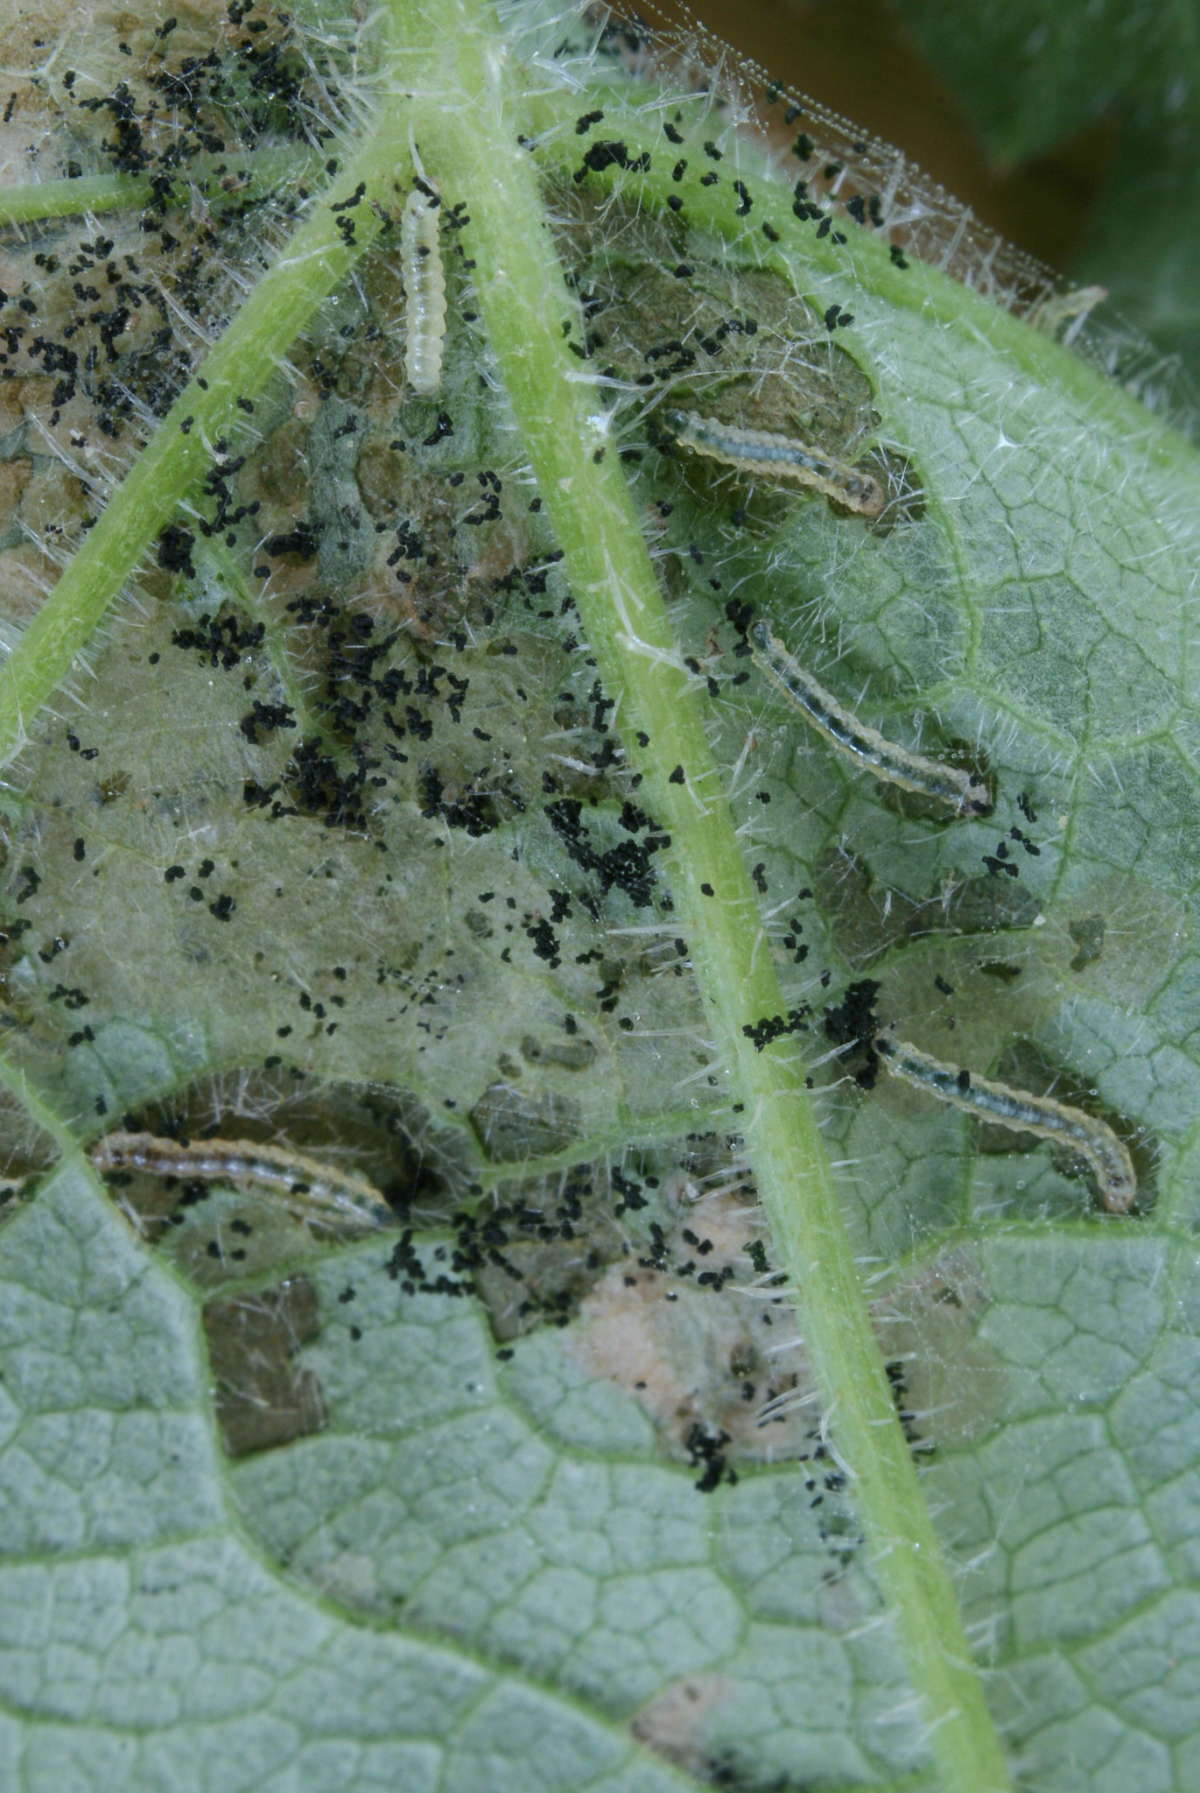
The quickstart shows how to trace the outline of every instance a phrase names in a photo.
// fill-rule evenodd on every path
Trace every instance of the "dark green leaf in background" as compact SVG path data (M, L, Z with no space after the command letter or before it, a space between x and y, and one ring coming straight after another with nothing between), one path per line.
M1105 285L1119 311L1167 352L1179 356L1193 377L1200 375L1200 15L1194 4L1164 5L1155 0L1064 1L1051 7L1034 0L996 6L966 7L941 0L892 0L892 5L969 113L991 158L1004 165L1032 161L1099 119L1111 123L1109 161L1085 225L1085 237L1070 269L1077 280Z

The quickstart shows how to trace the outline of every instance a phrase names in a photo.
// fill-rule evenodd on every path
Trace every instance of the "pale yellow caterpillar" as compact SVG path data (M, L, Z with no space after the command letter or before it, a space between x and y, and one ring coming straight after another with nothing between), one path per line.
M321 1217L372 1227L388 1225L394 1217L382 1195L364 1178L325 1164L293 1150L256 1141L208 1139L183 1142L147 1133L114 1131L91 1145L87 1155L99 1171L121 1171L225 1183L277 1193L304 1218Z
M824 451L783 435L733 426L689 412L667 411L666 419L678 443L686 449L757 477L772 480L791 480L818 491L864 516L875 517L883 511L886 494L879 482L855 468L839 462Z
M1064 324L1069 325L1061 338L1064 346L1070 347L1093 309L1108 297L1108 290L1096 284L1065 292L1052 294L1043 299L1029 314L1028 320L1035 328L1055 338Z
M417 395L430 396L439 391L446 326L445 283L439 236L440 199L431 191L417 186L409 193L401 215L400 238L401 270L405 293L406 368L409 384Z
M1037 1096L936 1059L911 1044L882 1035L873 1042L888 1072L956 1107L1006 1128L1031 1133L1068 1149L1085 1162L1094 1177L1103 1206L1110 1212L1125 1213L1133 1205L1137 1192L1137 1176L1127 1147L1105 1122L1079 1109L1059 1102L1048 1096Z
M753 657L782 693L802 712L806 719L838 752L882 781L948 805L959 816L981 815L992 808L989 787L962 768L929 759L890 741L874 729L862 723L792 657L764 623L757 622L750 631Z

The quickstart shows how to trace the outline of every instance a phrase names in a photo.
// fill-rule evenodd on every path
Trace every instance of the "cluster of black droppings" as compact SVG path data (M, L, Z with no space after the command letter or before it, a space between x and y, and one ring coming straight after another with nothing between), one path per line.
M266 703L260 700L254 700L251 712L240 719L239 730L251 744L258 744L262 738L278 730L296 728L297 724L294 711L290 705Z
M602 896L614 889L621 891L635 907L642 908L653 903L658 880L653 860L670 844L670 837L659 831L643 816L639 825L645 830L643 838L626 841L607 848L597 848L589 838L581 800L563 797L546 805L545 814L573 862L594 879Z
M574 1317L582 1292L603 1266L600 1257L588 1251L581 1263L578 1246L586 1237L592 1189L590 1171L583 1167L567 1176L543 1207L523 1200L497 1201L461 1208L452 1217L453 1243L417 1250L412 1229L404 1228L386 1263L386 1272L405 1296L431 1294L482 1298L479 1279L494 1271L523 1296L513 1306L510 1324L520 1333L538 1325L567 1326ZM564 1246L572 1247L568 1260L573 1273L550 1281L535 1293L525 1255L530 1247Z
M931 1440L924 1438L919 1430L917 1417L908 1404L908 1389L905 1363L901 1359L886 1362L885 1369L893 1401L905 1440L914 1455L927 1462L936 1452L936 1444Z
M762 1017L753 1023L743 1024L741 1033L752 1042L757 1052L761 1052L768 1044L776 1040L794 1035L806 1029L811 1011L806 1004L789 1009L786 1014Z
M648 1204L649 1198L643 1191L643 1187L635 1180L614 1167L609 1174L612 1188L618 1199L614 1206L614 1216L619 1218L625 1214L643 1210Z
M290 531L273 535L263 544L263 552L273 558L280 558L302 564L312 561L317 555L320 543L318 533L310 523L301 521L297 523Z
M627 145L619 140L598 140L589 146L578 169L572 175L577 184L585 180L590 173L599 173L614 167L633 173L647 172L651 164L648 152L631 157Z
M1009 842L1015 843L1028 857L1040 857L1041 847L1019 826L1014 824L1008 831L1007 837L999 840L991 853L986 853L981 856L989 877L994 879L1002 875L1014 880L1020 878L1020 864L1014 857ZM1032 821L1037 819L1030 814L1028 818Z
M868 1043L878 1035L879 1027L874 1006L881 986L876 980L864 979L851 984L847 989L841 1002L827 1007L824 1014L824 1028L827 1036L834 1044L845 1045Z
M688 1430L683 1440L691 1466L702 1469L702 1474L694 1485L700 1493L711 1493L724 1483L730 1486L736 1485L738 1478L736 1471L730 1466L726 1448L730 1442L730 1434L697 1421Z
M261 646L265 632L263 623L248 623L235 612L224 609L216 613L203 612L194 624L172 631L171 644L181 649L195 651L207 665L228 671L239 667L244 656L254 654Z
M170 572L194 578L196 570L191 555L196 540L193 532L179 524L170 524L161 532L156 545L156 559L159 566Z
M140 174L150 165L151 155L145 144L142 121L143 111L126 82L120 82L109 95L78 99L76 103L81 111L109 115L113 124L113 136L107 147L108 159L114 172L125 174Z
M283 785L288 802L283 806L272 803L272 819L288 814L300 814L320 819L327 828L361 834L368 833L370 804L377 762L355 743L350 746L344 759L336 759L321 742L310 737L303 741L289 760ZM266 807L266 801L278 786L259 796L254 807Z
M874 1088L878 1073L878 1055L874 1045L879 1033L879 1023L875 1014L875 1001L881 987L876 980L862 979L848 986L840 1003L828 1006L824 1013L823 1024L826 1035L835 1044L846 1048L845 1062L852 1066L855 1082L864 1089Z

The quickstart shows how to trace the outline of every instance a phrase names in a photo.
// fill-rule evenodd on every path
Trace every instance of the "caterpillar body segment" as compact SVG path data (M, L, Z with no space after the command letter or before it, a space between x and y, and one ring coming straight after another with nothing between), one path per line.
M811 726L844 757L879 780L938 802L962 817L983 815L993 807L988 786L963 768L931 759L886 739L879 731L861 722L791 655L765 623L758 622L749 630L753 658L790 703L799 709Z
M772 481L790 480L824 494L847 508L868 517L878 517L884 508L887 493L878 481L854 467L840 462L823 450L778 433L734 427L689 411L673 410L666 413L666 420L680 446L692 453L712 459L756 477Z
M1137 1175L1126 1145L1103 1120L1048 1096L1037 1096L933 1057L911 1044L882 1034L874 1041L875 1050L890 1074L933 1095L952 1106L1015 1131L1028 1132L1074 1152L1092 1171L1103 1206L1111 1213L1127 1213L1137 1197Z
M405 293L406 369L409 385L419 396L433 396L440 389L446 325L445 276L441 253L439 228L440 200L416 186L408 195L401 216L400 237L401 269Z
M385 1199L366 1179L289 1149L256 1141L208 1139L181 1142L147 1133L115 1131L95 1142L87 1153L92 1164L99 1171L123 1171L224 1183L249 1189L264 1189L278 1194L306 1218L323 1218L373 1227L388 1225L395 1218Z

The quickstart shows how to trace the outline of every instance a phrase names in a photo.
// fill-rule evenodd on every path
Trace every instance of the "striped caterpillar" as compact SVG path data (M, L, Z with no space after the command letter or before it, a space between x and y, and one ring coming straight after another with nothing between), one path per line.
M789 479L814 490L867 517L877 517L885 506L885 491L876 480L853 467L840 463L821 449L810 447L795 439L771 432L738 428L691 412L667 411L665 419L683 448L755 476L772 480Z
M445 282L439 238L440 198L430 189L414 188L409 194L402 211L400 231L401 270L405 292L406 366L408 381L414 392L422 396L433 396L440 386L446 325Z
M1028 1132L1071 1150L1086 1163L1096 1182L1103 1205L1111 1213L1126 1213L1138 1194L1136 1173L1126 1146L1104 1121L1046 1096L1036 1096L936 1059L909 1043L881 1036L873 1043L888 1072L908 1083L925 1089L946 1103L1012 1130Z
M988 786L961 768L927 758L888 740L876 730L863 724L794 659L764 623L758 621L750 630L753 658L788 699L802 712L806 719L838 752L882 781L948 805L959 816L977 816L992 808Z
M382 1195L365 1178L329 1166L296 1151L255 1141L208 1139L183 1142L147 1133L114 1131L89 1147L88 1158L97 1170L141 1173L224 1183L277 1193L304 1218L325 1218L372 1227L388 1225L394 1217Z

